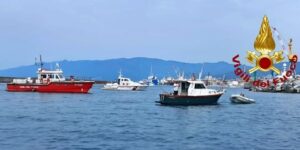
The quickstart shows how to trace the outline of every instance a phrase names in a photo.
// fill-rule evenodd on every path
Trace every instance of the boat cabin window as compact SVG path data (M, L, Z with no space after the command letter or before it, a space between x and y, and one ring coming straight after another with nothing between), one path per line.
M128 81L128 79L124 79L124 81Z
M47 77L46 74L44 74L40 76L42 77L40 78L46 78Z
M49 74L49 78L53 79L54 77L54 75L53 74Z
M56 77L54 78L59 79L59 76L57 75L54 76Z
M195 89L205 89L205 86L202 84L195 84Z

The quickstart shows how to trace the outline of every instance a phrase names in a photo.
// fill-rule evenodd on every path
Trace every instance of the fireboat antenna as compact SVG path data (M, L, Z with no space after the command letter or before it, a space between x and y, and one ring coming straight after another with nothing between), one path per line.
M40 68L43 69L43 66L42 55L40 55Z

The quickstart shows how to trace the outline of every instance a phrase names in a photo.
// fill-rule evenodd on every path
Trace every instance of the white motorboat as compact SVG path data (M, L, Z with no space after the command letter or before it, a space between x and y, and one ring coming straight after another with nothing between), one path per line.
M239 104L248 104L255 103L255 100L253 99L248 98L243 95L239 94L233 94L235 95L231 95L230 99L232 103Z
M109 83L105 84L103 88L101 89L106 90L123 90L140 91L144 90L148 87L145 85L143 85L139 83L132 81L128 78L123 77L121 73L120 74L118 78L117 83Z

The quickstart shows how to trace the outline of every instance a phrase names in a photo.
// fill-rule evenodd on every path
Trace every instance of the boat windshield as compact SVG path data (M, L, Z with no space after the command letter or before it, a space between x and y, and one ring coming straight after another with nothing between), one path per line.
M205 89L205 86L202 84L195 84L195 89Z
M49 78L53 79L54 77L54 75L53 74L49 74Z
M65 78L60 74L58 75L60 79Z

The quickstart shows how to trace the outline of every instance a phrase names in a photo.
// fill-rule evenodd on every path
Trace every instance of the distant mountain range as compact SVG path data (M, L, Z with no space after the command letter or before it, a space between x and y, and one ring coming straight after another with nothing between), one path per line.
M139 80L147 78L150 73L151 67L154 75L161 79L161 78L169 76L176 77L179 72L185 72L186 77L190 77L194 72L197 77L203 65L203 72L202 77L208 75L212 75L221 78L225 75L227 79L235 78L233 65L226 62L206 63L187 63L175 61L168 61L159 59L138 57L136 58L124 58L104 60L89 60L71 61L63 60L65 61L52 62L44 63L44 68L51 69L55 68L57 62L63 70L66 77L73 75L77 77L83 78L87 78L95 80L106 80L111 81L116 79L121 69L123 76L129 77L134 80ZM2 70L0 70L0 76L13 77L35 77L38 66L34 65L30 65L28 66L23 66Z

